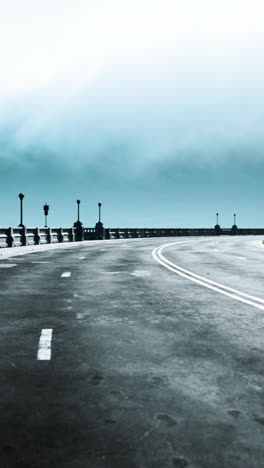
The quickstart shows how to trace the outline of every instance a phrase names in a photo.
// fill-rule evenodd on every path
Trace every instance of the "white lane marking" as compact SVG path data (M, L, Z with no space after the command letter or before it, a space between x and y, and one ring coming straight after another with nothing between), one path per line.
M77 313L76 317L77 319L78 320L82 320L85 316L87 314L83 313Z
M151 276L151 273L149 271L141 270L136 270L133 272L129 274L132 275L136 277L146 277Z
M213 290L237 300L253 306L259 309L264 310L264 306L257 303L257 301L264 304L264 300L255 296L252 296L235 289L220 284L184 269L174 264L165 258L161 253L162 250L171 246L186 242L194 242L192 241L182 241L180 242L172 243L161 246L153 250L152 255L155 260L163 266L173 272L181 276L207 288ZM256 302L243 298L245 297L252 299ZM226 291L230 291L235 294L230 293Z
M82 257L78 257L79 260L83 260L87 258L83 256Z
M234 256L234 257L242 260L246 260L246 258L244 257L238 256Z
M259 248L263 248L262 249L264 248L264 244L263 244L262 240L260 241L255 241L251 244Z
M184 269L179 266L174 264L168 260L160 253L163 249L168 247L172 245L176 245L178 243L172 243L159 247L159 254L163 261L175 268L191 276L199 279L206 282L231 292L237 294L244 296L248 298L264 304L264 299L261 299L255 296L250 295L242 292L233 288L231 288L216 282L208 279L204 277L191 272L191 271Z
M74 297L76 298L80 296L78 293L74 293L73 296Z
M0 268L11 268L17 266L17 264L10 264L12 263L8 264L4 264L0 263Z
M65 272L61 274L61 277L71 277L71 272Z
M39 345L37 357L38 360L50 360L51 358L51 345L52 335L53 329L42 329L40 338L39 343Z
M47 261L33 261L30 263L35 264L47 264L51 262Z

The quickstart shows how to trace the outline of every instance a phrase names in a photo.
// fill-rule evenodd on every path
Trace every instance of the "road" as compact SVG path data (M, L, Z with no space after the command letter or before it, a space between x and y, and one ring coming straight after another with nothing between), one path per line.
M263 330L264 326L264 250L258 237L206 238L129 239L86 243L64 249L37 252L17 257L3 258L0 262L1 324L0 357L0 464L1 468L219 468L264 468ZM158 247L173 243L160 251Z

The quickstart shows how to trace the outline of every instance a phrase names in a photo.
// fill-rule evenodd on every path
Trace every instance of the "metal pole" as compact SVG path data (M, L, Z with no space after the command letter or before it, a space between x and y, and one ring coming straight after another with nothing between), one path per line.
M219 213L216 213L217 219L217 226L218 224L218 219Z
M80 219L80 200L77 200L77 220L79 223Z
M49 208L49 204L48 206L46 202L44 206L43 205L45 220L45 227L47 227L47 219Z
M23 222L23 199L21 199L20 202L20 223L22 226Z
M100 203L98 203L99 211L99 222L101 222L101 208L102 204Z
M236 225L236 214L234 214L234 225Z
M23 202L24 194L22 193L19 194L20 202L20 225L18 226L23 227Z

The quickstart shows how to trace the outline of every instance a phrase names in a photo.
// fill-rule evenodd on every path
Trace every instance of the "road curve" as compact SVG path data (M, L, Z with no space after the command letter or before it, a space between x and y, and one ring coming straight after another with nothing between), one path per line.
M264 322L264 250L258 237L131 239L87 243L60 249L7 258L0 260L1 326L0 354L1 410L0 466L4 468L109 468L155 468L180 467L201 468L261 468L264 458L263 338Z

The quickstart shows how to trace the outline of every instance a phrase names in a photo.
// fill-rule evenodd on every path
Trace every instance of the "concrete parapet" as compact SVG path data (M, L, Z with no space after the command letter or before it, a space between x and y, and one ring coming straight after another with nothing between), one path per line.
M94 228L84 228L81 222L76 222L73 228L58 228L36 227L31 228L23 227L18 227L0 228L0 248L12 247L28 245L36 245L40 244L69 242L89 240L116 239L135 238L170 237L193 236L252 235L264 235L264 229L241 229L234 225L230 228L221 228L218 224L213 228L199 228L195 229L185 228L105 228L103 224L99 221Z

